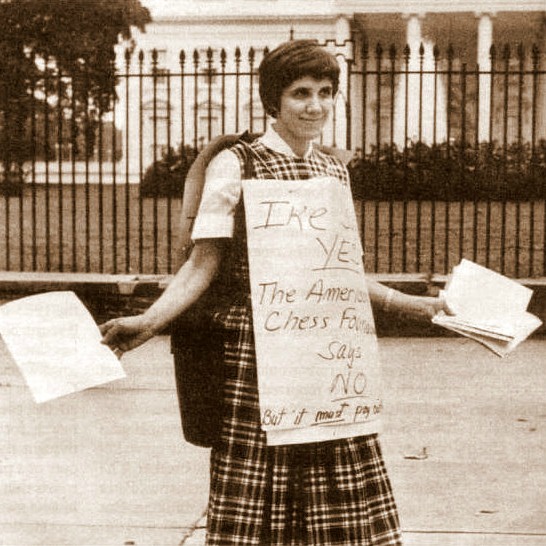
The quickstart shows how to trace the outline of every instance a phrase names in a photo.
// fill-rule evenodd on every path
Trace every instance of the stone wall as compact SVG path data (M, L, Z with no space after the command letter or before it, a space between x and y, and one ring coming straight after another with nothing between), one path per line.
M74 291L90 311L99 324L113 317L136 314L145 310L162 292L170 280L170 276L142 276L85 274L41 273L0 272L0 304L11 300L46 291L67 290ZM375 316L377 329L379 336L438 336L451 335L447 330L428 323L410 322L393 313L386 314L376 309ZM419 295L437 295L439 290L445 285L446 276L429 276L422 274L369 275L369 276L392 287L407 293ZM521 279L522 283L535 291L528 310L537 315L546 323L546 279ZM546 335L546 327L542 326L535 335Z

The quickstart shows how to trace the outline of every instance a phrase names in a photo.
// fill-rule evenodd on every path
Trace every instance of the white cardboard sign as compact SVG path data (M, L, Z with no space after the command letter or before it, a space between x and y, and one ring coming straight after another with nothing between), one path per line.
M310 442L369 434L379 431L379 418L382 408L376 333L364 275L362 252L350 190L334 178L316 178L302 181L244 180L243 185L246 220L262 428L266 431L270 445Z

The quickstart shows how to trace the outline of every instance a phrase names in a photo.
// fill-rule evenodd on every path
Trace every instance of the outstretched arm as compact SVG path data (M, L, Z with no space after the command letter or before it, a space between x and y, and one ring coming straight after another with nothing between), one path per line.
M204 239L197 242L188 260L179 270L163 293L148 310L142 314L138 315L113 319L101 325L100 329L103 336L102 342L113 348L117 348L124 352L137 347L161 331L174 319L189 308L203 294L210 284L216 273L222 256L222 244L221 240Z
M439 297L421 296L409 295L388 287L376 281L367 278L366 282L371 302L373 306L384 311L391 311L396 312L408 319L413 320L431 320L439 311L443 311L448 314L452 314L446 303L445 299Z

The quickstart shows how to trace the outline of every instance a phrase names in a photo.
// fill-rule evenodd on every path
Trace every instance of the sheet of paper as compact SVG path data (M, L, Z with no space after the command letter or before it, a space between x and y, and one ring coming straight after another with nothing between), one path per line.
M72 291L45 293L22 298L0 306L0 333L11 355L27 383L36 402L45 402L69 394L125 377L125 374L118 359L108 347L100 343L101 335L93 318L87 309Z
M376 333L364 276L361 246L350 191L336 179L314 179L305 181L247 180L243 184L246 218L262 426L271 445L319 441L378 432L381 407L379 364Z

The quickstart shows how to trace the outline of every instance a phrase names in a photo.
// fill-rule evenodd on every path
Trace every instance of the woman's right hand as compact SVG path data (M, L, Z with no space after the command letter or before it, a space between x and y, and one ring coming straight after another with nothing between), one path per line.
M134 316L122 317L110 320L99 326L100 331L103 336L102 343L106 344L114 351L118 350L122 352L126 352L139 346L154 336L155 334L153 330L145 319L143 314Z

